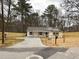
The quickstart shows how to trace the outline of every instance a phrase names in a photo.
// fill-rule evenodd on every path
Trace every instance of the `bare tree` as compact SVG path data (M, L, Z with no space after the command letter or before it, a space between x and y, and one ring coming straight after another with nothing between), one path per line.
M11 0L7 0L8 4L8 10L7 21L7 32L9 30L9 26L10 24L8 23L11 23Z
M2 16L2 44L4 44L4 13L3 4L3 0L1 0L1 4Z
M75 21L77 25L78 23L79 19L78 21L79 13L79 0L63 0L62 6L65 10L67 19L70 20L72 20L69 22L73 21L74 19L74 23ZM69 31L71 31L70 28L69 26ZM70 23L70 25L71 25L71 24ZM75 31L75 28L74 29Z

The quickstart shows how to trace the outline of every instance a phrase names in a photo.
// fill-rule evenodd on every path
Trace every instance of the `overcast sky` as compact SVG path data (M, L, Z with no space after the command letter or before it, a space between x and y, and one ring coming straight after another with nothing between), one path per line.
M39 12L44 12L44 11L47 7L48 5L53 4L61 11L62 11L62 7L61 9L60 4L61 4L63 0L30 0L29 3L31 3L32 6L34 10L41 11ZM16 1L18 0L14 0Z
M60 7L60 5L62 2L62 0L30 0L31 5L32 5L34 10L40 10L38 11L42 12L46 9L48 5L53 4L59 9L63 9Z
M35 11L39 11L40 13L43 13L44 11L47 8L48 5L53 4L60 10L61 13L62 10L64 10L60 7L60 4L62 3L62 0L31 0L28 2L31 3L32 6ZM15 2L17 2L17 0L15 0ZM14 1L14 0L13 0Z

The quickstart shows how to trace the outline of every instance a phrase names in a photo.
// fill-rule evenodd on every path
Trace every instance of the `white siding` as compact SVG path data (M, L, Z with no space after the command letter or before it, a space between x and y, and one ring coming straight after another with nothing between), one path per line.
M30 32L27 32L27 36L31 36L38 37L46 37L45 31L44 33L43 31L41 36L39 33L40 32L32 32L32 35L30 35ZM54 39L55 37L55 35L53 35L53 32L49 32L48 35L48 37ZM62 32L59 32L59 36L57 37L62 38L63 34Z

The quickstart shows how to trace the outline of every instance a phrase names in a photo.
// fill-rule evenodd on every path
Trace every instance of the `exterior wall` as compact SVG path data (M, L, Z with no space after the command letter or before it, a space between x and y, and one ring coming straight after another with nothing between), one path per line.
M27 36L30 36L29 33L30 32L27 32Z
M46 37L46 36L45 32L42 32L42 35L39 35L39 32L32 32L32 35L30 35L30 32L27 32L27 36L31 36L38 37ZM48 37L54 39L55 37L56 36L52 33L54 32L49 32L48 35ZM62 32L59 32L59 36L57 37L62 38L63 34Z
M55 37L53 34L53 32L49 32L48 35L48 37L54 39Z
M31 36L38 37L45 37L46 36L45 33L42 32L42 35L39 35L39 32L32 32L32 35L30 35L30 32L27 32L27 36Z
M39 37L46 37L45 31L44 33L43 31L41 36L40 34Z
M33 36L37 37L38 36L38 32L33 32Z
M54 39L55 39L55 34L54 36L53 32L49 32L49 33L48 37ZM61 32L59 32L58 38L62 38L63 37L63 33Z
M30 35L30 32L27 32L27 36L38 36L38 33L36 32L32 32L32 35Z
M63 36L63 32L59 32L59 36L57 37L62 38Z

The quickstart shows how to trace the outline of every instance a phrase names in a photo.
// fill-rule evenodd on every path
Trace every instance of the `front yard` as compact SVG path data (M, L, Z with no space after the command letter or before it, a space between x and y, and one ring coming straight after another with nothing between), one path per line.
M5 44L2 45L1 41L2 43L1 36L1 31L0 34L0 47L5 47L13 45L24 40L23 37L24 39L25 33L18 33L8 32L4 32L7 34L5 40Z
M47 39L49 38L41 38L42 43L47 46L52 47L63 47L67 48L74 47L79 47L79 32L66 32L64 33L65 37L65 43L63 43L63 38L58 38L57 40L57 44L55 46L55 39L49 40ZM0 47L5 47L13 45L20 42L24 41L24 39L25 33L18 33L6 32L7 35L5 40L5 44L3 46L1 43L2 42L1 37L1 33L0 31Z
M67 48L72 47L79 47L79 32L66 32L64 33L65 37L65 43L63 43L63 38L58 38L56 46L55 43L55 39L49 40L47 39L49 38L41 38L42 43L45 45L52 47L63 47Z

